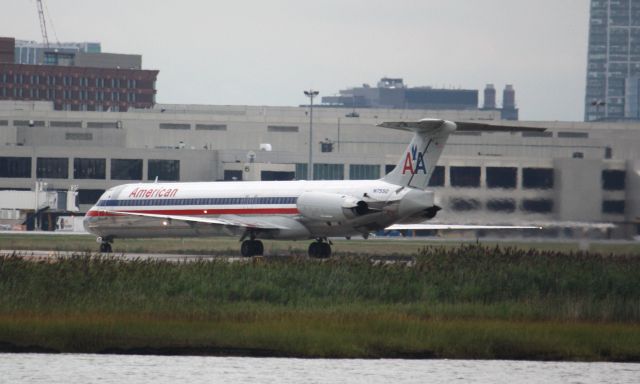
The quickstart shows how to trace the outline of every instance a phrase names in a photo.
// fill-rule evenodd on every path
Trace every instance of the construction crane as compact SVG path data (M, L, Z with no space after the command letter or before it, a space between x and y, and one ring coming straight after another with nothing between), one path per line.
M45 16L43 8L42 0L36 0L36 3L38 11L40 24L41 34L42 34L43 42L48 49L50 47L48 36L46 23Z

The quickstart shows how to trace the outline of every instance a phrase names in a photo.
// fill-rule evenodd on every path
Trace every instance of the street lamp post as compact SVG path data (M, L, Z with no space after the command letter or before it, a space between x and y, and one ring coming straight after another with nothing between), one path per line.
M313 180L313 158L312 160L313 152L313 100L315 96L318 96L319 92L311 89L309 91L305 90L304 93L306 96L310 98L310 109L309 132L309 154L307 174L307 180Z

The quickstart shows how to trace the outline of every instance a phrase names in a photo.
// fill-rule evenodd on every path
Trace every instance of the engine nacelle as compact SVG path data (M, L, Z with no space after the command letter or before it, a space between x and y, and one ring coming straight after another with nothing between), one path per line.
M352 196L342 194L319 192L304 192L297 200L297 210L305 217L316 220L331 221L341 221L351 219L371 212L367 203Z
M411 189L401 199L398 212L400 217L405 218L423 217L424 214L428 218L433 218L439 209L439 207L435 208L433 191L424 191L415 189Z

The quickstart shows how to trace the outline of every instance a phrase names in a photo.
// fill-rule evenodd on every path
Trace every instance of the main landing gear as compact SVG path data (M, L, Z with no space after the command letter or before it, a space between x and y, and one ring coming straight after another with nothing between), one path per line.
M317 240L309 245L308 252L308 256L315 258L329 258L331 255L331 245L329 241L325 238L318 238Z
M242 241L241 248L241 254L245 257L249 257L263 255L264 251L263 243L259 240L252 239L250 240L246 240Z
M261 256L264 252L264 248L263 244L260 240L256 240L256 232L251 230L247 230L242 236L240 240L241 242L241 255L244 257ZM249 240L245 240L248 236Z
M322 259L330 257L332 252L331 247L331 243L325 238L318 238L317 240L309 245L308 251L308 255L313 258L318 258ZM264 252L264 248L263 243L259 240L253 239L243 240L241 244L241 255L245 257L261 256Z

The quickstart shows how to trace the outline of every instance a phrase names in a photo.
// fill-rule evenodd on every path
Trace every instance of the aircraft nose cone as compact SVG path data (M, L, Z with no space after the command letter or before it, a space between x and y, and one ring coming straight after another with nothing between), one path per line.
M412 215L421 212L426 209L431 207L434 205L434 201L433 192L428 191L416 190L411 189L403 198L400 203L398 212L400 217L404 217Z

